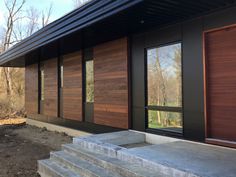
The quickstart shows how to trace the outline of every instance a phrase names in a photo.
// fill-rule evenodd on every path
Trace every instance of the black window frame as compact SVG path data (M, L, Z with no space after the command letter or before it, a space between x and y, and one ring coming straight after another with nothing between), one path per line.
M87 93L86 92L86 61L94 60L94 56L93 51L94 50L91 46L91 48L86 48L82 50L82 68L83 78L82 76L83 88L82 90L83 94L82 98L83 100L83 121L86 122L93 123L94 121L94 102L87 102L87 98L86 97ZM94 78L95 80L95 76L94 74ZM94 79L94 83L95 85L95 81ZM94 65L93 66L94 68Z
M144 57L145 77L145 127L146 131L151 133L155 133L173 136L178 136L182 137L184 134L184 103L183 84L183 44L181 40L180 40L172 42L166 43L165 43L158 45L156 45L149 47L144 48ZM155 105L148 105L148 50L164 47L172 45L176 45L174 44L180 44L181 46L181 92L182 94L181 107L159 106ZM170 112L181 113L182 121L182 131L175 131L173 130L149 128L148 125L148 111L157 111Z

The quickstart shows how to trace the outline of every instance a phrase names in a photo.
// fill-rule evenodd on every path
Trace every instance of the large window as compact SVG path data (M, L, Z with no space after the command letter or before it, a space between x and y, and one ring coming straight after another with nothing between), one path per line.
M166 131L182 132L182 86L181 55L181 43L174 44L150 49L147 50L147 101L148 123L148 128L157 129L168 130Z
M93 103L94 101L94 67L93 60L88 60L90 61L86 61L86 102L89 103Z

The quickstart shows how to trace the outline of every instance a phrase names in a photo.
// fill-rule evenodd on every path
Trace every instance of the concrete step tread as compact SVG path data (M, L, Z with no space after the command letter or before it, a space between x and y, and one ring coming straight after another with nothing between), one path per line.
M120 160L116 158L107 156L107 155L101 153L95 152L93 152L89 150L87 150L81 147L76 144L66 144L62 146L62 149L68 153L78 156L82 159L84 159L91 162L92 163L104 168L114 169L115 170L120 169L117 171L121 172L122 171L127 172L128 170L130 175L131 174L134 176L140 177L144 176L155 177L161 177L165 176L165 175L156 170L152 170L145 168L138 164L128 162Z
M124 130L124 131L113 132L111 133L97 134L84 137L76 137L73 139L81 140L81 139L94 142L100 142L107 143L115 145L131 144L145 142L145 134L132 131L128 130Z
M63 151L58 151L56 152L51 152L51 157L50 159L57 162L58 163L66 166L75 172L79 173L82 176L103 177L123 177L117 173L109 171L103 168L81 158L77 156L75 156L67 152Z
M81 177L81 176L77 174L65 167L49 159L45 160L40 160L38 161L39 167L39 171L38 169L39 174L40 174L44 176L51 177Z

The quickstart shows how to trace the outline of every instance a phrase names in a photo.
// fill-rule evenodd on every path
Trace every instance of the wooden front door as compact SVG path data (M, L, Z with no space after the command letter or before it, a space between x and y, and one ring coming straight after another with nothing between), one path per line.
M205 91L206 97L206 124L207 138L214 140L219 140L219 142L233 143L236 142L236 27L229 27L217 30L208 32L205 33L205 71L206 87Z

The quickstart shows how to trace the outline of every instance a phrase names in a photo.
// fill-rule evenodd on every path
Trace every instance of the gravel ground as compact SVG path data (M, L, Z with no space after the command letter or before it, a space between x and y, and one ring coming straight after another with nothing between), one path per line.
M49 158L49 152L51 151L60 150L62 144L71 143L72 137L66 135L62 133L48 131L44 128L39 128L32 126L26 125L1 125L0 128L0 177L38 177L37 170L37 160L42 159Z

